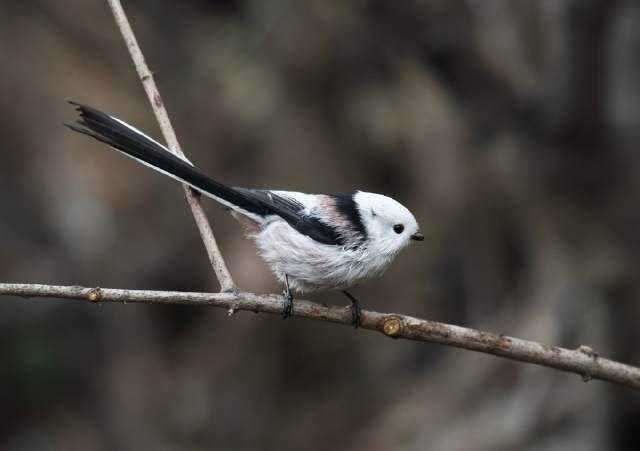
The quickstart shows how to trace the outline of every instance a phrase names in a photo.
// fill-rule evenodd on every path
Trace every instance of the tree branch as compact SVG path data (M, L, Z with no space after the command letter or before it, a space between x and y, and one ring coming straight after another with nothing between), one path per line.
M130 54L166 142L170 150L180 156L184 156L172 126L160 94L155 83L153 76L146 63L143 54L119 0L107 0ZM184 185L185 197L190 207L211 263L223 292L229 292L238 290L228 270L199 199L199 195L186 185Z
M640 369L601 357L587 346L581 346L576 350L544 345L539 343L458 326L435 322L398 314L388 314L362 310L361 328L381 332L387 336L440 344L481 352L519 361L536 364L578 374L586 381L593 378L640 390ZM0 295L13 295L27 298L36 297L50 297L72 299L94 302L203 305L228 309L230 315L239 310L277 314L281 313L283 306L282 295L260 295L244 292L208 293L87 288L78 286L66 286L0 283ZM351 325L351 307L330 306L297 299L294 316L347 325Z

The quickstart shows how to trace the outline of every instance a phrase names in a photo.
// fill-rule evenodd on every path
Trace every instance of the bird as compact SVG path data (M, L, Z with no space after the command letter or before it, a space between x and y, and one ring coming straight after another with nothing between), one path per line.
M166 147L131 125L111 115L86 105L71 101L78 114L75 124L63 124L70 129L95 139L153 169L187 185L197 192L218 202L241 224L247 237L254 240L259 254L284 288L282 316L286 319L294 314L293 291L299 294L320 290L340 290L351 300L352 326L359 327L361 320L361 307L359 301L346 290L363 280L381 276L399 252L413 241L423 241L424 237L413 214L399 202L385 195L361 191L345 194L308 194L302 192L227 186L208 176L185 157L174 154Z

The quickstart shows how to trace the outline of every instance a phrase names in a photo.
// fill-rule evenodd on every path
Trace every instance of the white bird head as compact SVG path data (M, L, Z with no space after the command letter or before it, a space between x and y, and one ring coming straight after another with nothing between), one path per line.
M359 191L355 194L354 199L358 207L361 219L367 232L369 248L374 251L391 257L410 244L411 240L421 241L425 238L420 231L418 223L412 213L401 204L393 199L383 195Z

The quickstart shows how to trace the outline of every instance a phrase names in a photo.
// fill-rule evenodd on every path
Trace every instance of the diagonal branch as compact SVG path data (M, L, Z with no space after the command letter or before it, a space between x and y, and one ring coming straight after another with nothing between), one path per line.
M396 314L388 314L362 310L361 328L377 331L391 337L441 344L494 355L510 359L544 366L578 374L586 381L593 378L640 390L640 369L601 357L587 346L581 346L576 350L544 345L539 343L493 333ZM50 297L82 300L97 303L101 302L200 305L229 309L230 315L239 310L277 314L282 313L283 299L281 295L260 295L244 292L206 293L88 288L77 286L66 286L0 283L0 295L10 295L28 298L35 297ZM351 325L351 307L330 306L297 299L294 316L346 325Z
M153 76L146 63L142 52L125 13L119 0L107 0L125 42L129 50L131 57L147 95L165 140L170 150L180 156L184 156L156 85ZM185 197L194 217L209 258L223 292L236 291L237 289L227 268L199 199L199 195L184 184Z

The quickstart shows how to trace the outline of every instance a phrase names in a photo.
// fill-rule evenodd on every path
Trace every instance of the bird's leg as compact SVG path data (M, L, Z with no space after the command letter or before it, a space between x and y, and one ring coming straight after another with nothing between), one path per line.
M358 300L355 297L345 290L342 290L342 293L350 299L352 303L351 310L352 308L352 325L356 328L360 327L361 317L361 307Z
M285 288L283 292L283 296L284 298L282 315L285 319L293 315L293 296L291 293L289 285L288 277L285 273Z

